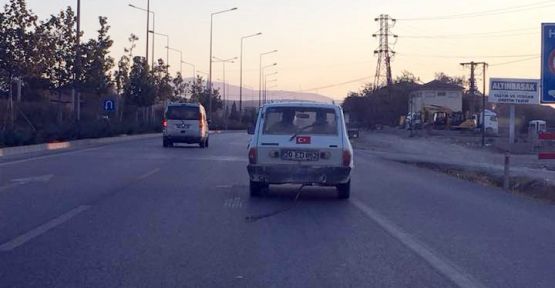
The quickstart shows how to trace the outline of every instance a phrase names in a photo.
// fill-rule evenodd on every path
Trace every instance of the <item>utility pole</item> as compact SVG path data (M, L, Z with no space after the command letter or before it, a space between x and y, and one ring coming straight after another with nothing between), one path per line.
M76 120L80 122L80 106L81 102L80 95L80 87L81 53L80 44L81 30L80 26L81 16L81 1L77 0L77 9L76 13L77 18L76 25L76 41L75 50L76 57L74 69L74 78L72 98L74 103L74 109L76 109Z
M470 86L470 92L472 96L472 104L470 108L471 112L477 112L479 103L478 98L476 80L475 75L475 71L478 66L482 64L483 72L483 86L481 112L478 118L480 122L481 128L481 143L482 147L485 147L485 109L486 103L485 99L486 79L486 69L489 63L483 62L476 62L472 61L470 62L460 63L461 66L466 67L470 67L470 80L469 78Z
M379 39L379 47L374 51L374 55L378 56L375 78L374 79L374 89L377 89L383 83L385 83L387 87L393 84L391 66L391 59L394 54L395 56L395 51L392 50L390 42L391 38L397 39L397 35L391 33L391 30L397 21L386 14L381 14L379 17L374 19L377 22L379 22L379 29L378 33L371 35L374 37Z

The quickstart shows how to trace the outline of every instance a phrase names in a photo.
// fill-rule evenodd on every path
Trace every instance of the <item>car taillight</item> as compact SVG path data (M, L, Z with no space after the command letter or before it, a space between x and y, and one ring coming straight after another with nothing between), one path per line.
M166 119L163 119L162 124L164 128L166 128L168 124Z
M343 150L342 161L342 165L346 167L350 166L352 159L352 155L350 151L349 150L345 150L344 152Z
M202 131L204 124L203 119L203 115L201 114L199 114L199 127Z
M252 164L256 164L257 162L257 152L256 148L250 148L249 151L248 155L249 159L249 163Z

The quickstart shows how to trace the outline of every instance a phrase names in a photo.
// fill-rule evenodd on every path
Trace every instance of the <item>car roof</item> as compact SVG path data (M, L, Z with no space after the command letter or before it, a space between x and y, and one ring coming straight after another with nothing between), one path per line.
M290 101L288 102L283 102L269 103L264 105L263 108L268 109L266 108L275 107L303 107L320 108L325 108L338 109L342 108L338 105L330 103L317 102L297 101Z
M179 106L184 107L182 106L191 107L200 107L200 104L198 103L170 103L166 106L171 107L181 107Z

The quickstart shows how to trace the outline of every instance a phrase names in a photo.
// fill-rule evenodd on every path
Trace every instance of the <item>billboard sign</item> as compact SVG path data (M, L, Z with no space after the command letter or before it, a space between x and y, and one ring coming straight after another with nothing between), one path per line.
M555 23L542 23L542 36L541 71L541 82L542 88L541 99L541 103L546 103L555 104Z
M488 99L490 103L519 104L540 104L540 80L532 79L497 78L490 78L490 91Z

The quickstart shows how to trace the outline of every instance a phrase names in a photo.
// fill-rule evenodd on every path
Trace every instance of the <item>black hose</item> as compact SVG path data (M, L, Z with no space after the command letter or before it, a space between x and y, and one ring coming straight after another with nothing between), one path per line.
M297 206L299 197L302 193L303 189L306 185L303 184L298 188L296 196L294 199L293 204L288 207L281 209L268 213L257 215L253 215L245 217L245 220L250 223L256 222L260 220L274 216L288 211L293 209Z

